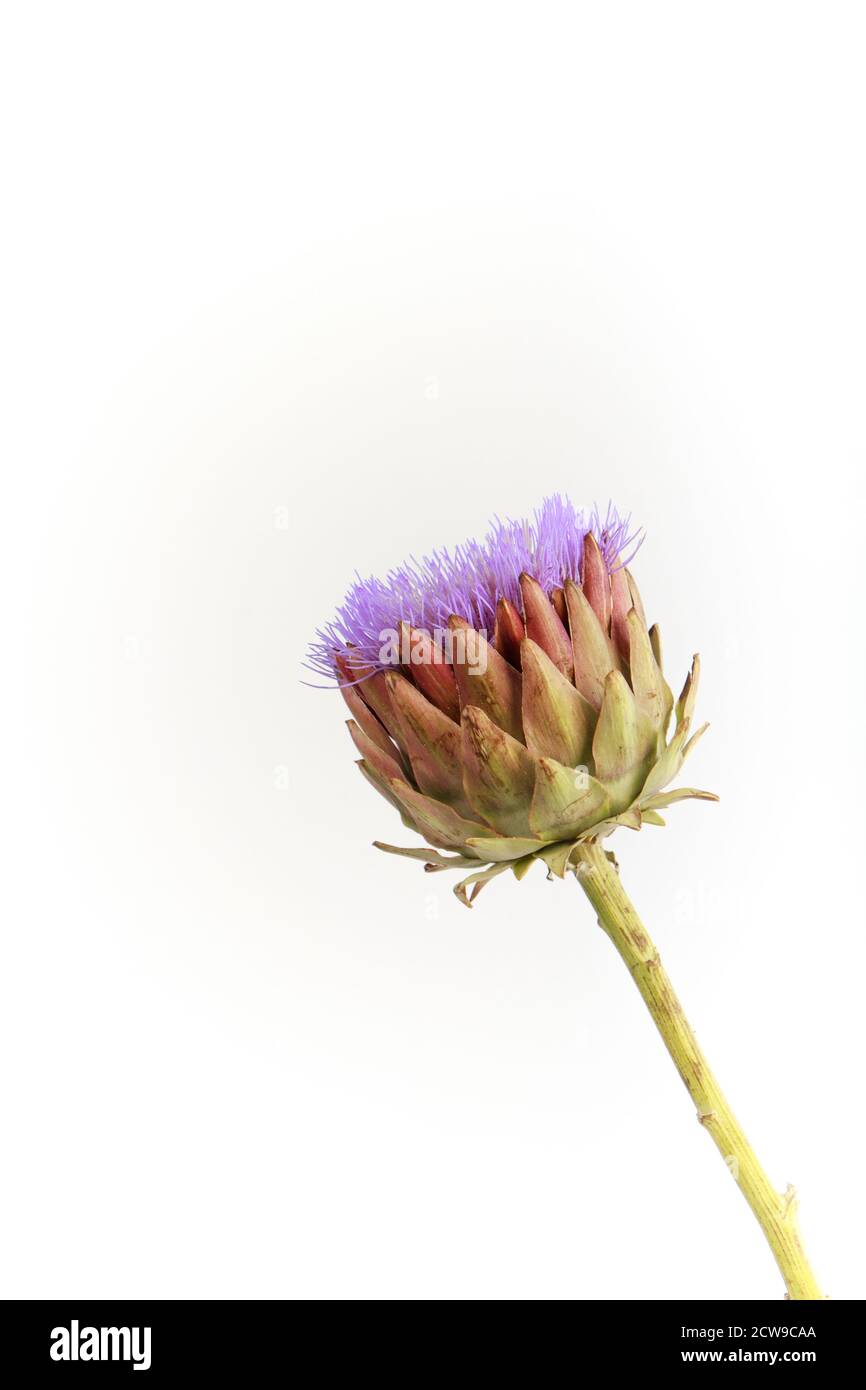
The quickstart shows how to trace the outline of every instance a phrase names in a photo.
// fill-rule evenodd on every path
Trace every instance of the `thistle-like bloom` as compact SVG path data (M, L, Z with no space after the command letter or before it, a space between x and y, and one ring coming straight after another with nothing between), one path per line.
M537 858L559 878L572 869L645 1002L698 1112L767 1237L791 1300L815 1300L822 1296L800 1241L793 1188L781 1194L770 1183L710 1069L647 931L626 894L613 855L602 843L617 828L664 824L659 810L684 798L717 799L693 788L667 789L705 727L692 731L699 667L696 656L676 706L663 674L659 628L648 629L636 584L627 568L638 540L614 510L586 516L558 496L546 501L531 523L498 522L487 538L397 569L384 580L357 581L333 623L318 633L309 665L337 680L352 714L349 726L365 777L434 849L378 847L425 861L428 870L472 867L455 891L468 906L488 880L510 868L519 880Z
M349 592L335 623L320 632L309 665L337 679L353 717L347 722L364 776L434 850L377 847L426 861L428 870L472 868L454 891L468 906L487 881L511 867L518 880L538 858L562 878L582 843L601 841L619 826L664 825L660 810L684 798L717 799L693 788L666 790L706 727L692 730L700 667L696 656L676 708L673 734L666 739L675 702L663 674L659 627L648 628L639 592L627 565L640 542L614 508L586 515L557 495L545 501L532 522L498 522L483 543L473 542L394 570L385 580L358 581Z

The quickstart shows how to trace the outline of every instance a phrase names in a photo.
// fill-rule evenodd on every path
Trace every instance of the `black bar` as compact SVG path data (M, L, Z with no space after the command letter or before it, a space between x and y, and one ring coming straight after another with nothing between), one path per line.
M498 1316L475 1305L466 1324L459 1315L404 1306L397 1314L346 1302L325 1309L302 1301L9 1301L0 1305L4 1374L17 1365L14 1386L121 1375L141 1384L227 1380L231 1384L261 1384L261 1376L314 1379L340 1371L355 1376L380 1375L407 1383L436 1373L451 1379L471 1372L525 1374L534 1384L554 1376L554 1361L579 1376L649 1369L663 1373L676 1369L699 1374L707 1367L826 1373L857 1365L863 1346L862 1302L570 1302L564 1321L553 1331L525 1330L512 1312L506 1329L496 1328Z

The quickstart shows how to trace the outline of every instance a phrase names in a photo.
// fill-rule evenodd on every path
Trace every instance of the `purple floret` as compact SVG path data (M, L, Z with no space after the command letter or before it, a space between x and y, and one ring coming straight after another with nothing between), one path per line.
M641 543L642 535L630 527L630 517L622 518L610 503L604 515L575 508L569 499L556 494L544 500L531 521L495 520L484 541L470 540L450 551L441 549L418 561L412 557L382 579L357 577L333 621L318 630L308 652L308 669L334 680L336 654L353 666L381 668L380 653L384 633L394 630L401 621L429 631L447 628L449 616L456 614L477 629L492 634L497 600L506 596L520 609L519 575L528 572L548 593L569 578L579 581L584 536L592 531L610 570L629 562Z

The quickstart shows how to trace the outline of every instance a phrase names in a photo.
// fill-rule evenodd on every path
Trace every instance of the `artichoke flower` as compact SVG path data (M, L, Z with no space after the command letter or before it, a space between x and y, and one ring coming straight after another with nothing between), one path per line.
M378 849L424 861L427 871L470 869L454 891L468 907L486 882L510 869L518 880L540 859L552 878L573 870L601 925L627 966L698 1113L755 1216L776 1260L790 1300L817 1300L822 1296L800 1240L794 1189L780 1193L768 1179L698 1044L651 938L625 891L614 854L603 846L615 829L664 825L661 810L686 798L717 800L708 792L670 785L707 725L693 729L700 668L696 655L676 705L663 674L660 631L649 626L629 565L641 540L612 507L586 515L556 495L546 500L530 522L498 521L486 538L394 569L385 580L356 580L334 622L319 630L307 664L339 685L351 715L348 725L364 776L430 848L404 848L376 841Z
M660 810L684 798L717 799L710 793L690 788L667 789L707 725L692 731L700 665L696 655L676 708L673 736L666 739L675 701L663 675L659 628L648 628L639 591L621 552L635 546L627 525L613 509L587 517L557 496L544 503L533 525L502 525L481 545L390 575L390 594L374 581L355 585L337 644L326 650L335 633L322 634L320 666L332 662L352 717L348 723L363 775L399 813L405 826L425 838L433 851L376 843L378 848L424 860L429 870L472 868L454 890L469 907L483 885L510 867L519 880L538 858L552 875L563 877L580 842L602 840L620 826L664 825Z

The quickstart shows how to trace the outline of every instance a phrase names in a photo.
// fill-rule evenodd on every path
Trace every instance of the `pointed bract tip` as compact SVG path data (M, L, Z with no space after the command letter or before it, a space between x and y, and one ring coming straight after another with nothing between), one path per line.
M525 633L524 623L514 604L506 597L500 597L497 602L493 643L495 648L513 667L520 668L520 645Z

